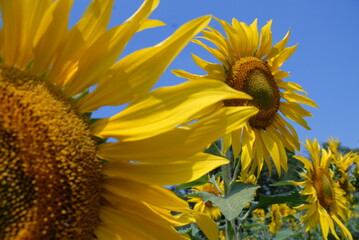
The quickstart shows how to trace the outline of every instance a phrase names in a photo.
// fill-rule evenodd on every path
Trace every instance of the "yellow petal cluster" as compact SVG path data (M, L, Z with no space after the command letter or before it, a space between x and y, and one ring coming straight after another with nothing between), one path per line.
M205 87L209 80L216 81L242 92L246 93L252 97L226 100L220 104L214 105L202 116L208 116L211 112L220 111L217 109L238 108L252 106L257 108L258 112L249 119L245 126L229 132L223 132L223 138L224 153L231 145L235 157L241 153L241 160L242 172L251 174L255 173L259 174L265 161L270 170L272 167L272 161L279 175L282 169L287 170L287 158L285 149L292 151L298 150L300 146L296 130L285 118L289 119L309 130L309 126L303 118L311 116L310 112L304 109L301 104L305 104L314 107L318 107L312 100L306 97L306 93L298 83L284 81L284 78L290 77L288 73L280 69L284 63L294 52L297 46L286 47L290 35L289 31L282 40L273 45L271 29L272 21L268 22L259 32L257 26L257 20L248 25L233 18L231 24L223 20L217 19L224 31L225 35L210 26L206 30L202 31L203 35L194 41L218 59L219 63L211 63L193 54L193 59L197 65L205 71L205 75L192 74L181 70L172 71L175 75L200 83ZM199 39L206 40L215 45L216 48L211 47Z
M91 239L95 236L99 239L182 239L187 237L178 233L174 227L196 221L210 240L218 237L218 231L214 222L204 215L190 210L187 203L162 186L192 181L219 166L228 163L226 159L199 152L210 142L229 132L240 128L258 111L250 106L240 109L223 109L215 113L216 118L203 118L192 123L204 110L192 107L200 104L207 109L227 99L251 97L213 80L207 80L207 93L200 92L201 84L192 82L149 92L170 63L195 35L209 23L210 17L206 16L195 19L179 27L171 36L154 46L136 51L124 57L119 58L125 46L138 31L162 25L160 21L147 19L159 4L159 0L144 0L139 9L122 24L109 29L108 25L114 0L93 0L77 23L69 29L68 23L73 0L0 0L2 23L0 42L1 71L0 76L0 121L1 177L0 196L15 192L2 202L1 208L12 209L0 218L0 239ZM114 116L100 120L91 119L90 112L104 106L115 106L128 103L126 108ZM222 122L229 122L222 127L211 130ZM105 142L105 138L114 138L116 142ZM172 216L172 211L184 213Z
M331 159L330 152L329 153L324 149L320 149L320 145L316 139L312 141L307 139L305 146L310 154L310 160L301 156L293 156L302 162L306 171L303 175L304 181L302 182L297 182L296 184L304 187L302 194L306 196L309 203L299 206L298 209L307 211L303 217L303 220L306 225L306 230L315 229L317 225L320 225L322 233L323 239L328 239L329 230L337 239L340 239L336 233L335 226L338 226L342 233L342 236L353 239L351 234L345 226L343 222L347 222L350 210L348 208L349 202L345 196L345 192L340 188L339 183L333 179L333 174L329 168L329 164Z

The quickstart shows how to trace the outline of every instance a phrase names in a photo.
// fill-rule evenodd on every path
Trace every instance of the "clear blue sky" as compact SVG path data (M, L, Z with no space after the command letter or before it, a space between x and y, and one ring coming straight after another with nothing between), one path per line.
M305 107L313 113L313 118L306 118L312 129L308 131L299 126L294 124L302 142L307 137L311 139L315 137L321 142L325 141L331 136L339 138L343 145L354 148L359 147L359 99L357 95L359 88L359 70L357 57L359 57L359 0L318 0L314 1L304 0L172 0L162 0L159 6L151 16L152 19L158 19L166 22L167 26L146 30L136 35L126 49L124 55L143 47L154 45L168 36L177 28L184 23L196 17L211 14L221 19L229 21L234 17L249 24L257 17L260 29L268 20L273 19L272 30L275 43L284 36L288 29L291 29L291 36L289 42L289 46L299 43L297 50L294 54L282 67L284 71L289 71L292 77L286 80L299 83L308 92L308 96L319 105L319 109ZM194 73L202 73L200 69L194 64L191 58L191 52L211 61L216 61L207 53L194 43L190 43L171 65L155 87L165 86L177 84L185 80L176 77L170 73L170 69L182 69ZM143 0L116 0L111 22L111 26L119 24L133 13L141 4ZM106 107L95 113L95 117L107 117L119 111L119 107ZM72 17L72 22L89 1L77 0ZM218 27L216 21L212 19L211 26Z

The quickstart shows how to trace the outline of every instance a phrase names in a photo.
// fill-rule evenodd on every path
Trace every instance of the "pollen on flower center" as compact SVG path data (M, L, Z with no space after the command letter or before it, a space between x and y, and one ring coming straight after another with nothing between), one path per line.
M319 168L316 172L314 178L314 187L317 193L317 197L320 203L326 210L330 211L331 208L335 200L335 194L333 186L329 176L326 170Z
M266 63L259 59L254 57L244 57L246 58L241 58L235 62L231 69L227 79L227 84L237 90L242 91L252 96L253 100L234 99L225 101L225 106L238 106L251 105L256 107L260 110L256 115L249 120L250 125L255 128L266 128L272 123L275 115L279 108L280 100L280 93L273 76L269 68Z
M98 221L98 209L100 201L101 162L96 157L96 145L84 120L80 119L70 104L62 99L41 79L16 69L0 65L0 200L0 239L92 239L94 229Z

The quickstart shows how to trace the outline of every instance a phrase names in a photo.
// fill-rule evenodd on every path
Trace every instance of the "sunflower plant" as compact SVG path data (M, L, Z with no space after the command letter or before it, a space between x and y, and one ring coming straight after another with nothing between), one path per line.
M163 25L161 21L148 18L159 4L159 0L144 0L139 9L122 24L108 29L113 0L93 0L78 22L69 28L68 23L73 0L0 0L2 27L0 31L0 189L0 239L185 239L189 236L177 232L175 227L196 221L210 239L218 235L217 229L212 227L214 222L204 214L191 210L187 203L163 186L190 182L229 161L221 157L200 152L207 143L202 141L208 128L214 127L215 121L203 120L189 125L187 120L199 114L202 109L193 109L191 104L210 105L227 99L249 97L242 93L216 83L211 84L212 94L198 92L199 84L188 83L164 89L150 90L171 62L193 37L209 23L211 16L203 16L184 24L166 39L154 46L136 51L124 57L119 58L125 46L137 32ZM105 119L95 119L90 116L92 112L103 106L116 106L126 104L126 108L113 116ZM242 113L237 112L233 117L244 124L257 110L245 106ZM218 139L225 127L211 133L209 139ZM182 88L192 88L183 97ZM107 142L107 138L114 138L115 142ZM224 112L218 114L220 122Z

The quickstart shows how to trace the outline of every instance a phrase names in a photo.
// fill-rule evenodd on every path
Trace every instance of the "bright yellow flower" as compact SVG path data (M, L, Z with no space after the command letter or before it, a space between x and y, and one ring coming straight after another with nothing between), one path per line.
M226 100L212 107L212 111L223 108L245 106L256 106L260 111L248 121L245 127L229 133L223 138L225 152L231 144L236 157L241 151L242 170L246 171L251 168L252 174L257 168L260 173L264 160L270 169L272 168L270 161L271 157L279 175L282 168L287 171L287 163L286 148L292 151L298 150L300 145L296 131L282 116L284 116L308 129L310 129L303 117L311 116L310 112L306 111L300 104L306 104L314 107L318 107L313 101L296 91L306 93L297 83L287 82L282 79L289 77L288 73L279 69L295 50L297 45L285 48L288 41L289 33L278 43L272 46L272 35L270 30L272 21L268 22L262 29L259 35L256 20L249 26L233 18L231 25L225 21L218 20L226 33L226 37L214 28L208 27L209 31L202 31L204 39L213 43L219 49L211 48L198 40L194 41L203 47L219 60L221 64L208 62L193 54L195 63L208 73L202 76L188 73L182 70L173 71L176 75L190 80L202 82L203 86L207 85L206 81L211 80L222 82L235 89L249 94L253 99L236 99Z
M264 222L265 218L265 214L266 216L264 209L256 209L254 210L253 210L252 214L257 218L258 218L257 222Z
M271 221L269 225L268 224L269 230L270 232L274 234L278 232L283 224L282 220L282 216L280 211L279 206L278 204L273 204L272 206L269 214L271 218Z
M269 214L271 217L271 222L269 225L269 231L273 233L274 234L278 232L283 224L282 217L284 217L292 215L292 216L295 215L296 211L285 204L273 204L269 213Z
M220 230L219 233L219 239L226 239L226 232L224 230Z
M201 223L208 223L198 215L188 216L190 210L187 203L162 186L192 181L228 161L222 158L202 153L197 154L207 143L196 144L215 122L202 122L184 127L177 127L197 113L190 103L197 98L187 92L187 101L168 99L161 89L148 93L169 64L187 43L208 24L210 17L206 16L194 20L182 26L171 36L156 46L137 51L117 61L124 47L136 32L163 24L159 21L147 19L158 4L159 0L145 0L137 12L121 25L108 29L113 0L93 0L79 22L69 30L67 24L73 0L0 0L2 27L0 34L0 167L1 171L0 180L0 239L94 239L151 239L183 239L173 227L193 221L193 216ZM97 121L89 117L89 113L103 106L110 105L114 106L129 103L128 107L115 116ZM221 88L213 83L214 93L203 102L219 101L235 97L238 93ZM220 138L220 131L210 133L210 139ZM114 137L118 142L104 143L104 139ZM86 94L87 88L98 85L91 93ZM188 212L173 216L169 211ZM215 97L226 93L224 98ZM171 91L181 90L180 86ZM218 238L218 231L213 234Z
M321 228L323 238L327 239L329 231L338 239L335 229L335 224L339 227L343 236L352 239L352 235L341 221L348 221L348 200L345 197L345 192L340 188L339 184L333 180L333 175L328 167L331 158L330 153L323 149L320 151L320 146L316 139L312 142L307 139L305 145L309 152L312 161L309 160L301 156L293 156L302 162L307 173L304 174L305 181L297 183L295 184L304 186L303 195L308 195L306 200L311 204L305 204L298 207L301 210L307 210L306 214L302 217L306 225L306 231L313 229L319 224Z
M349 168L358 158L358 154L350 152L343 155L342 153L338 152L339 140L335 140L331 137L329 140L329 145L328 147L331 153L331 156L333 160L333 162L337 167L339 171L340 174L339 183L341 187L347 194L350 192L355 190L355 188L349 181L349 176L348 172Z
M213 204L209 201L205 202L204 201L202 197L190 197L187 202L193 202L195 203L194 210L204 213L211 217L212 219L216 220L221 217L221 213L218 207L211 205ZM191 191L202 191L207 192L213 194L217 196L222 196L224 192L224 182L219 179L221 178L217 178L216 181L219 188L219 189L212 183L206 183L203 185L194 187Z

